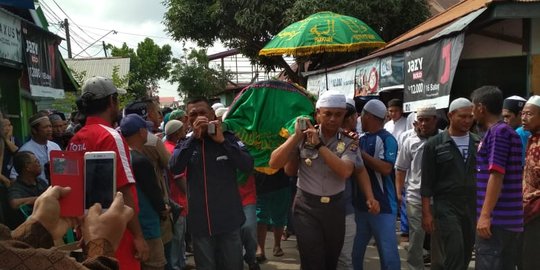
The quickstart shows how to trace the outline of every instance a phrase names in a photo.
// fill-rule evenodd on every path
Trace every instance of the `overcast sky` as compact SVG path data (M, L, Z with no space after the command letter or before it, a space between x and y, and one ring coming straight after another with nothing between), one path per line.
M183 44L173 40L168 36L162 23L166 9L160 0L131 0L127 1L113 0L92 0L88 1L72 0L39 0L47 19L51 25L50 31L65 38L64 30L59 28L58 21L68 18L70 22L70 34L72 38L72 51L74 56L89 46L90 48L76 57L104 57L101 40L120 47L124 41L129 47L136 48L138 43L148 37L152 38L159 45L169 44L172 48L174 58L182 54ZM160 96L174 96L178 98L176 90L177 86L164 82L160 82ZM221 44L217 44L213 48L209 48L208 53L211 54L225 50ZM67 58L66 44L64 40L61 44L60 50ZM111 30L117 30L117 34L106 34ZM189 43L185 47L193 47L193 44ZM103 35L107 35L103 39L99 40ZM91 46L97 40L95 44Z

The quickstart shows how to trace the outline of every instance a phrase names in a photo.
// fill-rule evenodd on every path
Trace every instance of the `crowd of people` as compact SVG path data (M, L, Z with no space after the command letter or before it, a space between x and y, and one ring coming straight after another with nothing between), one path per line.
M302 269L363 269L365 250L373 238L379 253L381 269L401 269L396 222L400 218L402 236L408 236L406 266L410 269L424 269L427 260L433 269L467 269L474 251L476 269L540 269L534 254L540 242L540 179L538 169L540 158L540 96L503 98L503 92L495 86L483 86L472 92L470 99L462 97L452 100L446 112L431 106L422 106L405 118L401 99L393 99L386 103L373 98L358 108L355 101L333 91L323 92L316 102L314 118L299 117L286 141L272 152L268 165L278 172L270 175L255 171L253 158L242 141L223 124L228 108L203 98L188 100L185 110L163 108L153 99L138 100L120 109L117 95L123 94L108 78L92 77L83 84L81 97L77 101L78 112L67 117L58 111L41 111L29 118L30 138L23 144L15 138L9 118L1 119L0 222L14 231L0 225L2 267L28 269L241 269L258 269L267 260L265 242L268 230L274 234L272 256L284 256L281 245L293 232L296 236ZM104 211L98 203L82 218L61 218L58 200L71 191L69 187L50 187L49 154L53 150L76 151L114 151L116 155L116 196L111 207ZM52 246L64 240L66 233L75 231L85 255L77 262ZM195 265L186 263L187 252L193 252Z

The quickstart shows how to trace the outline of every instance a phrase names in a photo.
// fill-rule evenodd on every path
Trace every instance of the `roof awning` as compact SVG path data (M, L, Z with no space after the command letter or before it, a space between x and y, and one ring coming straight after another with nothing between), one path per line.
M427 42L436 40L442 37L446 36L463 31L467 26L487 10L485 6L484 8L481 8L462 17L449 24L435 28L423 34L418 35L411 39L395 45L391 47L386 47L360 60L363 61L391 53L408 49Z

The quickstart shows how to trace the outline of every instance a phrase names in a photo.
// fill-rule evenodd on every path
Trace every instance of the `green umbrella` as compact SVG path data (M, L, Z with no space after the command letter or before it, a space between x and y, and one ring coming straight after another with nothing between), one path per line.
M366 48L379 48L385 45L385 43L374 30L362 21L356 18L327 11L316 13L303 20L294 23L285 28L272 39L263 49L259 51L259 55L264 56L290 55L297 56L304 56L328 52L351 52L360 50Z

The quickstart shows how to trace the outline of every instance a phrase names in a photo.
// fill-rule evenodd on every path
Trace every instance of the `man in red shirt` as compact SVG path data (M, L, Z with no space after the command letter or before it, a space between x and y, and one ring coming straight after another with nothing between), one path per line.
M179 205L183 207L177 220L173 225L174 231L172 242L170 250L171 256L171 261L170 263L172 268L186 269L185 246L186 218L188 211L186 192L186 180L185 173L174 175L168 171L170 198ZM186 137L185 127L182 121L173 119L168 121L164 128L166 139L164 142L165 148L172 154L178 142Z
M96 151L114 151L117 157L116 172L117 190L123 193L125 204L138 211L138 206L135 186L135 182L130 165L129 149L124 139L112 126L116 122L119 111L118 95L126 92L118 89L113 84L111 80L103 77L93 77L85 81L82 87L82 94L78 103L79 111L87 116L85 126L74 135L67 148L68 151L79 151L83 152ZM115 255L119 262L120 268L128 270L140 269L140 261L144 261L148 258L149 252L147 244L145 240L136 214L135 214L128 224L128 228L125 232L120 245Z

